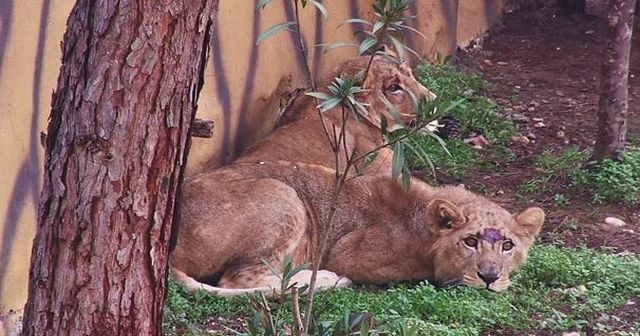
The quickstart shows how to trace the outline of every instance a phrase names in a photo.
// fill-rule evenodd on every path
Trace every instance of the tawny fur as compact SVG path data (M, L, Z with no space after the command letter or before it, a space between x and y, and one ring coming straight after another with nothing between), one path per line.
M529 208L515 216L485 198L458 187L432 187L414 178L408 192L404 191L399 183L384 175L366 175L349 180L340 194L326 250L322 258L321 268L329 275L322 287L329 287L331 281L344 285L349 283L337 276L343 276L356 283L383 284L396 281L428 279L440 284L464 283L500 291L509 287L509 275L525 261L528 250L543 223L544 213L540 208ZM319 234L325 227L331 207L335 174L333 170L321 166L279 161L256 163L239 163L185 180L177 245L169 258L176 278L190 289L202 288L223 295L232 295L254 290L268 291L279 287L279 280L264 263L263 259L279 270L286 255L292 255L295 264L309 262L320 240ZM475 249L465 245L464 240L471 236L478 237L487 227L498 231L505 239L491 243L479 239ZM485 272L488 267L500 274L496 281L487 286L479 277L479 272ZM502 246L507 240L516 246L510 251L503 251ZM216 278L215 287L202 284L200 280Z
M369 151L384 143L380 131L381 115L387 119L389 127L394 124L394 118L379 96L383 96L395 105L400 115L400 122L406 124L417 118L410 92L419 100L427 99L433 100L436 96L416 80L410 67L405 64L398 64L392 58L385 56L375 56L364 87L369 90L357 96L358 100L369 105L369 114L360 116L360 120L355 120L351 113L347 113L346 134L346 153L358 155ZM271 134L259 141L238 158L235 162L254 162L270 160L284 160L311 163L335 169L335 158L334 153L324 132L313 99L306 97L299 103L294 105L292 118L293 120L278 128ZM369 56L353 59L333 70L334 77L342 73L353 74L366 69L369 60ZM374 164L367 169L367 173L382 173L386 174L390 173L391 151L383 150ZM338 107L324 113L327 129L331 135L334 130L339 133L342 122L342 109ZM345 166L345 151L342 147L339 156L341 170ZM322 90L327 90L323 87L318 88Z

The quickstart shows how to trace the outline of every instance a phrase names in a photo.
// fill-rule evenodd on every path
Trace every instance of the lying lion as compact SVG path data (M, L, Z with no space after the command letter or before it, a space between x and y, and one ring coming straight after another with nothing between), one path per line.
M397 281L427 279L439 285L464 284L501 291L509 287L509 275L525 261L528 250L541 228L545 215L540 208L529 208L514 216L489 200L458 187L432 187L414 178L408 192L397 182L384 175L365 175L348 181L340 194L326 250L322 258L318 287L343 286L353 282L365 284L384 284ZM275 162L240 163L193 177L185 181L177 245L169 257L174 276L190 290L205 289L220 295L232 295L255 291L274 294L280 286L280 280L263 261L280 270L285 256L291 255L295 264L309 262L318 244L332 204L334 171L320 166L279 161ZM294 279L300 286L309 280L310 271L304 271Z
M364 86L368 90L357 96L358 100L369 105L369 114L361 114L361 120L357 121L351 114L347 114L346 133L346 150L348 154L361 155L381 145L383 141L380 130L382 115L388 120L389 126L393 125L394 117L379 96L383 96L397 108L401 122L407 125L415 121L416 113L410 92L419 100L427 99L432 100L437 97L417 81L413 75L410 67L403 63L398 63L387 55L375 56ZM234 162L253 162L271 160L282 160L311 163L335 169L335 155L324 132L313 100L306 96L303 103L296 106L302 111L296 111L295 119L277 129L272 133L252 146ZM342 73L354 74L360 70L366 70L370 56L362 56L347 62L333 71L336 76ZM335 127L338 134L342 123L342 110L338 107L324 113L327 129L332 134ZM383 151L379 156L378 162L367 170L373 173L390 173L390 151ZM340 170L344 168L345 149L341 146L341 153L337 156L341 159Z

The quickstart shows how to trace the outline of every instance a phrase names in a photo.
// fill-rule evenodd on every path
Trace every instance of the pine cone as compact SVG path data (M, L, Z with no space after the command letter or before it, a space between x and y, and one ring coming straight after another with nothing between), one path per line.
M462 139L462 127L459 120L453 116L449 115L443 117L438 121L441 126L438 130L437 135L444 139Z

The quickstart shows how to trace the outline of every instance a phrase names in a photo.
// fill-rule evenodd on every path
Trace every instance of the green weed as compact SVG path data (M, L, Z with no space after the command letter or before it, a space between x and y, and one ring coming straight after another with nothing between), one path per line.
M573 182L578 186L585 187L591 191L594 203L613 202L622 202L629 205L639 204L640 200L640 148L634 147L628 149L623 156L621 161L606 159L595 167L591 169L576 171L571 174Z
M577 147L573 146L568 148L565 152L558 154L552 150L546 150L537 157L535 164L536 168L536 172L534 177L520 186L521 191L525 193L532 194L558 189L565 189L570 186L570 180L566 177L578 171L579 171L581 166L589 155L588 151L582 151ZM566 198L562 194L554 197L554 205L559 206L568 205Z

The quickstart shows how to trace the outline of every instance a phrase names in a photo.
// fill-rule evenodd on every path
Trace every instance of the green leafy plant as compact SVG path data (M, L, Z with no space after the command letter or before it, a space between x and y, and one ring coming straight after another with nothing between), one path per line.
M565 207L569 205L571 203L570 202L564 194L563 194L558 193L553 196L553 200L554 206L559 207Z
M536 168L536 172L534 177L520 187L523 192L533 194L553 190L566 189L570 184L570 180L568 176L579 171L584 162L589 155L588 151L578 149L578 147L572 146L562 153L558 154L553 150L544 150L537 158L535 164ZM553 195L553 200L556 206L568 205L566 198L562 196Z
M363 23L369 26L369 30L362 32L368 36L358 46L359 54L371 53L366 69L353 76L340 75L330 84L326 93L318 91L315 80L309 66L307 48L301 34L300 10L311 4L326 17L328 11L320 2L309 0L293 0L295 12L295 21L280 23L265 30L257 39L257 45L278 32L292 29L296 30L298 47L304 60L306 76L311 89L307 94L315 99L317 112L320 120L320 125L334 154L335 176L333 200L335 204L345 183L351 178L360 174L376 157L377 151L385 147L391 147L393 151L392 175L394 179L401 175L405 188L409 188L410 172L406 165L405 148L412 149L410 142L406 140L408 136L419 131L430 133L421 126L413 129L407 129L399 121L399 114L393 105L382 94L380 98L394 117L394 122L391 131L387 131L388 121L383 118L381 128L382 136L386 141L381 145L366 153L348 152L346 132L348 117L359 121L359 116L368 113L366 105L358 100L359 94L367 91L365 84L376 53L370 50L389 41L402 61L406 51L414 52L402 43L401 38L404 31L411 31L423 35L404 23L413 17L404 15L412 0L375 0L372 5L376 19L372 22L354 18L345 23ZM300 335L308 333L312 321L316 279L321 257L324 253L336 206L328 214L324 232L320 232L320 243L313 252L311 265L312 273L303 317L298 309L294 309L294 318L296 322L293 329L293 334ZM279 330L279 319L273 315L267 301L262 297L260 302L254 305L261 316L257 320L262 331L272 335ZM325 119L324 113L338 108L341 115L339 123L329 125ZM294 296L293 303L295 308L299 303L295 287L287 287L283 278L282 293L284 301L285 291L291 290ZM264 9L272 0L260 0L257 6L259 10ZM409 92L414 101L414 109L418 110L420 102ZM351 43L340 43L328 46L327 50ZM424 152L413 150L418 157ZM357 174L349 174L354 167Z
M593 201L597 203L608 202L622 202L629 205L634 205L640 203L640 148L634 147L630 147L622 156L622 160L619 161L610 159L606 159L590 169L586 169L574 171L571 176L575 185L588 188L593 196Z

